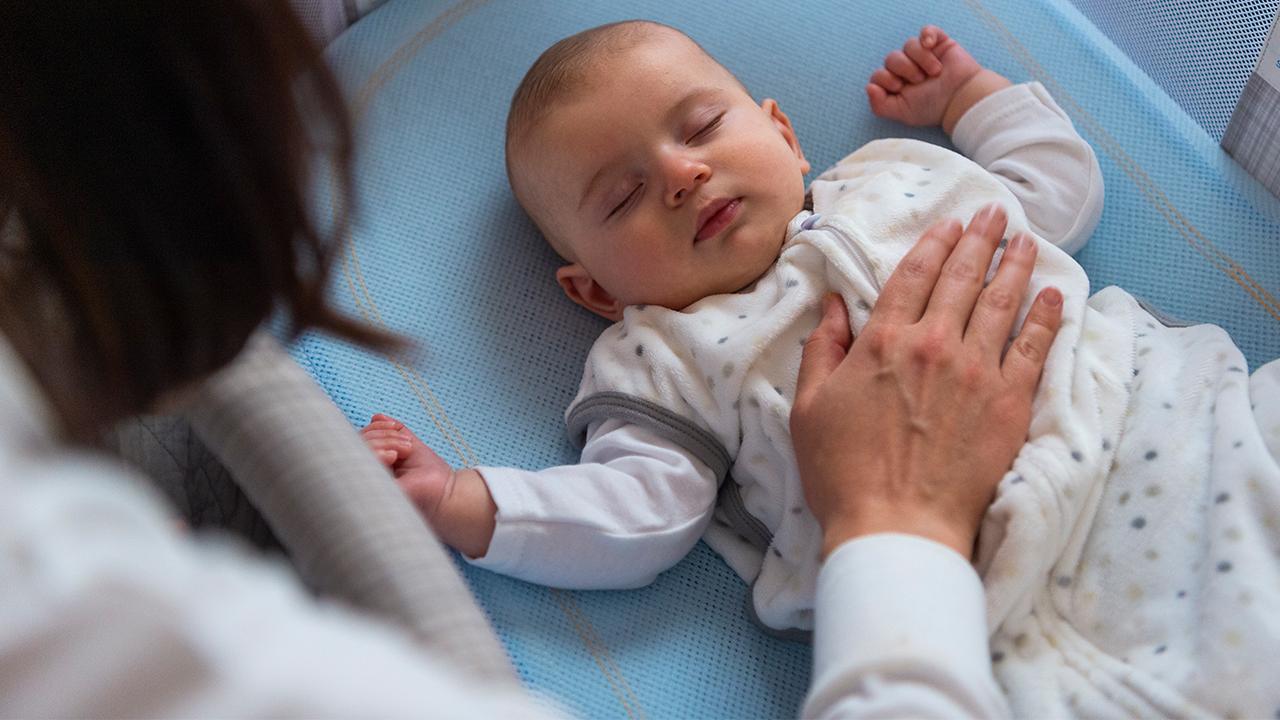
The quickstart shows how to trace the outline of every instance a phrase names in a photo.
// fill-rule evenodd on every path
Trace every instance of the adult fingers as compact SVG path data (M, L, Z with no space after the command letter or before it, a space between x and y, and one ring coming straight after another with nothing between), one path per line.
M912 37L904 44L903 50L907 57L915 63L929 76L933 77L939 75L942 70L942 63L931 50L925 48L918 38Z
M895 50L885 57L884 67L892 73L910 83L920 83L927 77L919 66L900 50Z
M872 312L870 322L884 322L896 324L910 324L919 321L928 304L943 265L962 236L963 227L957 220L948 219L931 226L920 239L906 254L888 279Z
M852 341L852 337L847 309L840 296L829 292L823 299L823 314L820 323L805 341L797 380L796 405L806 405L814 393L819 392L820 387L845 358Z
M1011 333L1018 310L1026 293L1037 253L1036 245L1029 235L1019 233L1009 243L1004 252L994 278L981 292L964 336L967 341L973 341L989 356L998 357Z
M1002 207L992 204L981 209L971 221L943 266L925 312L926 317L933 316L962 334L967 326L995 251L1007 226L1007 217Z
M1060 291L1051 287L1043 290L1034 301L1021 330L1006 353L1002 367L1002 374L1014 387L1029 395L1035 391L1051 345L1061 325L1063 297Z

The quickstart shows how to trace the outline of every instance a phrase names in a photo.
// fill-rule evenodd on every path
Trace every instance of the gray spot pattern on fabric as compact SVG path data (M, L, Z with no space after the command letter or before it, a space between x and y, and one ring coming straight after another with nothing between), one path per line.
M1142 516L1137 516L1130 522L1131 526L1135 529L1141 529L1145 527L1146 523L1146 519Z
M1149 461L1154 460L1158 455L1157 451L1153 450L1150 450L1145 453L1144 458Z
M1161 645L1154 649L1155 654L1163 654L1166 650L1168 646Z
M1109 440L1104 438L1102 441L1102 449L1104 452L1111 450L1111 444Z
M1059 576L1056 580L1056 584L1060 587L1064 588L1069 587L1072 583L1072 577L1063 575L1065 576Z
M718 339L717 343L719 344L723 344L727 342L729 336L725 336Z
M1016 484L1025 482L1025 478L1021 475L1017 475L1009 482L1012 484Z
M738 317L738 319L746 319L748 316L745 314L739 314Z
M1219 573L1223 573L1230 572L1233 567L1232 563L1228 561L1222 561L1217 564L1216 568Z
M1221 504L1227 502L1230 498L1230 494L1226 492L1223 492L1218 494L1215 498L1215 504Z
M722 373L725 378L729 378L733 373L735 366L733 362L726 362L722 369Z
M786 281L785 286L787 288L795 287L799 282L795 279L790 279Z
M1125 491L1126 492L1122 492L1118 499L1118 504L1123 505L1127 503L1131 496L1129 492Z
M1083 454L1077 450L1073 450L1071 453L1071 457L1077 462L1083 462Z
M636 356L643 356L644 348L642 344L638 344L635 348L635 352Z
M794 514L800 514L803 512L803 508L800 506L796 506L791 508L791 513Z
M904 192L904 196L910 198L911 198L915 197L914 193L906 192Z
M1242 441L1238 440L1234 442L1232 447L1235 449L1238 449L1242 447L1243 443Z
M991 654L991 659L992 663L998 663L1002 661L1005 656L1003 652L998 651Z
M859 299L856 304L859 309L865 311L870 310L871 306L866 300Z

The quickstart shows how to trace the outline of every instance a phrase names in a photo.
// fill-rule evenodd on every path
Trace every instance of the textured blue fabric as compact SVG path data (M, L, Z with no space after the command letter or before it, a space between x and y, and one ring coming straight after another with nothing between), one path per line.
M508 99L529 64L550 42L582 28L626 17L655 18L687 30L761 97L774 96L791 115L808 156L819 170L870 139L897 135L946 142L940 132L911 130L870 116L862 87L886 53L929 21L946 27L984 62L1014 80L1042 80L1096 147L1107 184L1106 210L1095 237L1079 257L1098 287L1119 283L1177 317L1223 323L1255 366L1280 354L1276 295L1280 282L1280 213L1273 198L1238 171L1196 123L1065 0L859 3L819 0L804 3L650 0L504 0L452 3L398 0L371 14L333 44L330 57L359 112L358 217L333 291L338 304L416 339L420 347L393 362L324 338L304 337L293 353L358 425L380 410L405 420L449 461L539 467L575 461L561 417L577 386L583 357L602 324L564 299L551 277L557 262L509 196L503 168L503 128ZM765 637L744 616L745 587L702 545L648 589L623 592L560 592L469 569L465 572L527 682L587 717L779 717L796 715L808 681L809 648Z
M1085 15L1148 74L1216 140L1221 140L1246 82L1260 55L1280 0L1071 0Z

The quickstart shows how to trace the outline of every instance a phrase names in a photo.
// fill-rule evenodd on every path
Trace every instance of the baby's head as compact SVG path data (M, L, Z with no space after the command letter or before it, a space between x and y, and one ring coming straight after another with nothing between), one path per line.
M737 291L761 276L778 257L789 220L804 207L804 175L810 170L788 119L772 99L757 104L739 81L688 37L669 27L641 20L596 27L560 41L544 52L527 73L513 99L507 126L507 168L514 194L554 248L569 262L556 275L569 298L598 314L616 321L628 305L650 304L679 310L706 296Z

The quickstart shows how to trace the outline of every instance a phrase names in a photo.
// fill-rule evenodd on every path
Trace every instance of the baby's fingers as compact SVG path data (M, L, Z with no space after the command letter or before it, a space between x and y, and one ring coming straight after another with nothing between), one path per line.
M895 50L885 57L884 68L908 83L918 83L925 80L926 76L923 70L901 50Z
M888 93L882 86L870 82L866 87L869 105L873 113L878 117L900 120L903 115L903 100L901 95Z
M882 67L873 72L869 80L869 83L877 86L888 93L895 93L899 92L903 89L904 85L903 81Z
M926 49L931 50L935 50L945 44L949 37L942 29L934 25L927 25L922 28L919 37L919 43Z
M942 71L942 63L932 51L924 47L919 39L913 37L908 40L903 48L904 53L928 75L932 77L938 76Z

